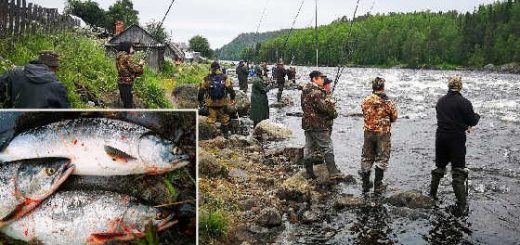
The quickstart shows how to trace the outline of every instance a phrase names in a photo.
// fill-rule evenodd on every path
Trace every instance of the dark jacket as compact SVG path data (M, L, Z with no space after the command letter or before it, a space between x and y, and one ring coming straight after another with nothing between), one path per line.
M7 108L27 108L31 109L42 108L70 108L70 104L65 87L57 78L55 74L45 65L37 61L32 61L22 69L18 68L7 72L0 77L0 107Z
M285 77L287 74L286 69L281 66L277 66L273 68L273 77L276 81L279 86L285 84Z
M335 108L335 104L329 101L327 92L313 83L309 83L304 86L302 91L301 104L303 112L302 125L302 129L307 130L328 130L332 127L333 119L337 118L338 114Z
M239 65L236 69L236 73L238 77L238 79L242 81L244 80L248 81L247 80L249 73L248 68L244 65Z
M465 98L457 91L449 91L447 94L439 99L436 106L437 118L438 132L463 132L470 127L477 125L480 118L480 116L474 112L471 102Z
M270 88L260 77L252 77L253 83L251 97L251 112L250 117L252 121L256 124L261 121L269 118L269 110L267 94Z

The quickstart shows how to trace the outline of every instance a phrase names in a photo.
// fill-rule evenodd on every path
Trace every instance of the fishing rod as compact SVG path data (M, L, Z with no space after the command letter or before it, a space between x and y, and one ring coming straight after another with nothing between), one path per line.
M301 0L298 11L293 20L291 27L283 45L282 50L284 53L284 59L285 57L285 50L288 43L288 41L294 29L294 27L296 23L298 17L304 4L305 0ZM292 64L292 61L291 62Z
M162 20L157 27L155 31L154 36L156 36L157 35L165 20L171 9L173 4L175 1L176 0L172 0Z
M270 0L266 0L265 5L264 3L264 8L263 8L261 16L257 26L256 29L254 40L252 44L252 49L256 49L256 45L258 41L258 39L259 29L262 23L265 16L266 11L269 1Z

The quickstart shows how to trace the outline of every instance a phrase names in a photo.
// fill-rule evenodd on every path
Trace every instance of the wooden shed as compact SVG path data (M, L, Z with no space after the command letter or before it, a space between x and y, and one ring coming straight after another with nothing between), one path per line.
M166 56L174 60L178 58L182 60L184 59L184 53L177 48L172 48L171 44L165 44L158 41L147 31L138 25L132 25L125 30L108 41L105 45L107 53L116 53L118 45L122 42L129 42L133 43L134 49L137 51L144 51L146 54L146 63L155 70L159 70Z

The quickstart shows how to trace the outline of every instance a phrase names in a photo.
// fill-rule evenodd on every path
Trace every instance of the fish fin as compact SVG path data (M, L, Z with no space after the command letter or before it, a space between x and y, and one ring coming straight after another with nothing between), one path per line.
M104 147L105 152L115 161L122 161L127 162L133 160L134 160L138 159L120 150L110 146L106 145Z

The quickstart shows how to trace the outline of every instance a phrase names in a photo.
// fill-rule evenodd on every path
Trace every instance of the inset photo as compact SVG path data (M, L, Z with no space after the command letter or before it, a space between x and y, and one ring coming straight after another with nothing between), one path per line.
M127 244L196 244L196 111L114 112L102 111L64 112L10 112L0 112L0 244Z

